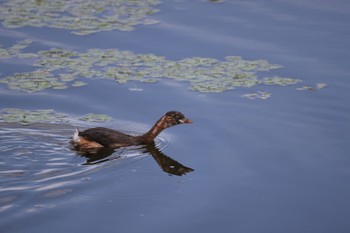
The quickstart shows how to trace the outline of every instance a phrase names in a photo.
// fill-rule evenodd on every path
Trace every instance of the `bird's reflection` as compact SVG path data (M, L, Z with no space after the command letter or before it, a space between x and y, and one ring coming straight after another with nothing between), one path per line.
M162 169L165 172L169 174L174 175L180 176L195 170L185 166L171 158L166 155L157 148L154 142L151 143L143 146L144 147L139 148L143 154L147 154L147 153L151 154L154 159ZM108 161L111 155L116 152L116 149L105 148L85 150L80 149L75 147L74 150L80 155L86 157L86 161L83 165L92 165Z

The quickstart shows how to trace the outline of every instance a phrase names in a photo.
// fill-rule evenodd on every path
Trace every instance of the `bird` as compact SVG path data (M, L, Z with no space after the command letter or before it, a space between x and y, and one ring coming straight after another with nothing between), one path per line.
M152 143L157 136L165 129L176 125L183 124L188 124L192 123L192 120L188 119L181 112L177 111L169 111L158 120L149 131L141 135L136 136L127 134L116 130L103 127L90 128L83 131L79 131L79 129L76 129L73 135L71 142L77 149L89 150L90 149L98 149L105 148L116 149L121 147L125 147L139 145L146 145Z

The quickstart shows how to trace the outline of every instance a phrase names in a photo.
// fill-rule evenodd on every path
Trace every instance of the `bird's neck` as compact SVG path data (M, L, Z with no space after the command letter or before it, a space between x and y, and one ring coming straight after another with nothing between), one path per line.
M137 140L141 142L146 144L150 143L167 127L165 123L165 118L164 116L158 120L149 131L144 134L140 136L137 136Z

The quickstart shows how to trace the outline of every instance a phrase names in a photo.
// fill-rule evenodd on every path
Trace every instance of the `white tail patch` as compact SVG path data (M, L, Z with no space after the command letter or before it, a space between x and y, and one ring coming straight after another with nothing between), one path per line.
M73 142L75 143L79 143L80 142L79 131L76 127L74 134L73 135Z

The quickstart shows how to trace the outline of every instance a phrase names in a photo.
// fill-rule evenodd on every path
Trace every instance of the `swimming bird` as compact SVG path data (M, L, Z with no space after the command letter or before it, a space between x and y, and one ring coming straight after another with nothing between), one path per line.
M119 131L107 128L101 127L97 127L88 129L83 131L75 130L72 140L72 144L79 149L90 149L109 148L113 149L130 146L137 145L148 144L152 143L155 138L165 129L176 125L183 124L188 124L193 122L184 116L181 112L175 111L169 111L156 122L150 130L145 133L141 135L135 136L123 133Z

